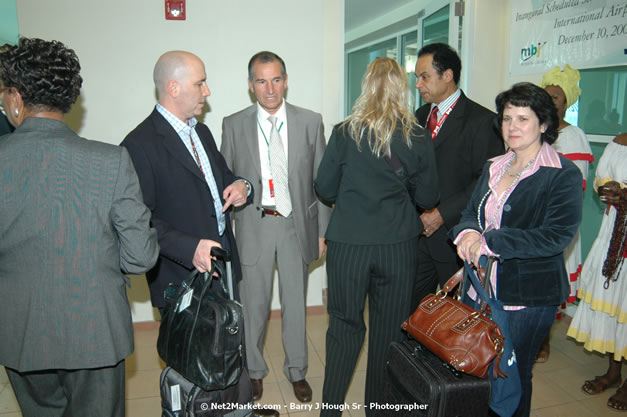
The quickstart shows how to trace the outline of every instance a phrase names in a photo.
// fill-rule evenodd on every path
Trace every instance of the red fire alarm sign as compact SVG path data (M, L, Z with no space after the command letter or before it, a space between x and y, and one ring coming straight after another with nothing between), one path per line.
M165 12L166 20L186 20L185 0L165 0Z

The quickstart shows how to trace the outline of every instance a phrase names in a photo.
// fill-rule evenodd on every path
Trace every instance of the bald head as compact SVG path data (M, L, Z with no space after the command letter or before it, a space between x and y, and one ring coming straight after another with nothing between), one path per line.
M165 53L158 59L153 72L153 79L159 95L159 99L161 100L167 89L168 82L173 80L179 82L188 76L190 65L195 61L200 61L200 59L194 54L184 51L170 51Z
M154 68L153 77L158 93L159 103L166 109L181 120L186 121L192 117L200 115L205 102L205 98L211 94L206 84L206 75L204 65L200 58L191 53L183 51L170 51L163 54L158 60Z

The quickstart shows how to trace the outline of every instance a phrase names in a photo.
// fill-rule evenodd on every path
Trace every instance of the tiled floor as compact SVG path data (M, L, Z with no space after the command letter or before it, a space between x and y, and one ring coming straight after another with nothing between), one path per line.
M606 407L607 400L614 390L609 390L597 396L588 396L580 388L584 380L603 373L607 366L607 359L599 355L586 353L582 347L565 336L568 325L566 318L556 322L552 336L552 353L547 363L537 365L535 370L532 415L538 417L584 417L617 416L621 414ZM160 417L159 376L163 365L156 353L157 326L147 326L153 329L136 329L136 352L127 359L127 417ZM317 410L306 411L289 406L301 404L295 399L291 386L282 373L283 352L280 334L281 319L273 319L269 323L265 355L271 369L270 374L264 380L264 393L261 403L279 405L282 416L293 415L300 417L318 416ZM326 313L308 316L309 360L309 370L307 378L313 389L313 407L320 403L324 370L325 346L325 333L328 320ZM3 368L0 368L0 417L17 417L21 414ZM365 355L362 353L346 402L350 404L363 402L365 374ZM363 410L354 409L344 414L353 417L365 415Z

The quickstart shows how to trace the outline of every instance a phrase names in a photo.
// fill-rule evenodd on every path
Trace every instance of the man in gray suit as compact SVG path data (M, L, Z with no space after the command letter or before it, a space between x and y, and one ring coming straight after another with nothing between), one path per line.
M0 138L0 237L0 364L4 365L24 417L98 416L121 417L125 415L125 358L133 352L133 329L126 289L129 280L123 273L141 274L154 265L158 255L157 232L149 226L150 212L143 203L139 182L128 153L124 148L81 138L63 123L63 117L79 95L82 79L79 74L80 65L74 52L59 42L21 38L18 45L0 51L0 94L10 122L17 130Z
M321 115L286 103L282 97L287 86L287 75L284 61L274 53L263 51L254 55L248 63L249 89L257 99L257 103L223 120L221 152L234 174L248 179L260 192L255 194L252 204L236 209L234 218L243 276L240 288L244 309L246 326L246 346L248 366L252 382L254 399L260 399L263 391L262 380L269 372L263 356L264 341L272 294L274 267L278 267L283 327L283 344L285 352L284 373L293 385L295 396L301 402L311 401L311 388L305 379L308 363L306 332L306 295L309 264L324 255L326 248L324 237L331 210L317 200L313 187L313 182L326 145Z

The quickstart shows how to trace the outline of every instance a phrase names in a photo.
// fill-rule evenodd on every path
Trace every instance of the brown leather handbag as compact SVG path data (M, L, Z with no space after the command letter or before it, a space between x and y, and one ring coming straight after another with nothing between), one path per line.
M464 269L462 268L448 280L444 287L436 294L432 294L425 297L411 317L404 322L401 327L409 334L441 359L445 361L458 370L468 374L483 378L487 378L490 365L495 360L494 378L505 376L500 370L499 366L504 344L504 338L498 325L488 317L490 308L484 304L480 310L475 310L460 301L463 289L457 289L456 298L446 296L464 279Z

